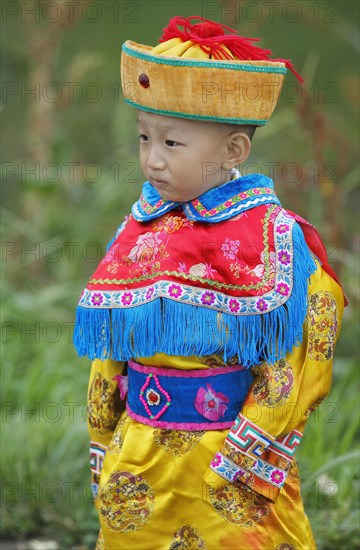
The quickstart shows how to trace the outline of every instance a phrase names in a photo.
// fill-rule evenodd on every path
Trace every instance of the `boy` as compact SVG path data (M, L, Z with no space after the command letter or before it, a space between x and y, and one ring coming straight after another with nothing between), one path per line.
M295 453L309 415L330 390L333 351L338 335L345 300L316 231L303 219L282 209L270 179L258 173L241 178L235 167L247 160L254 127L264 125L273 112L289 60L268 60L270 52L253 47L247 39L224 33L222 26L206 21L191 26L191 19L173 18L164 32L161 44L154 49L129 42L123 46L122 79L125 100L138 109L141 166L147 179L140 195L80 298L74 342L79 353L94 359L89 382L88 411L93 489L101 525L97 549L173 549L177 548L250 549L308 549L316 546L302 503Z

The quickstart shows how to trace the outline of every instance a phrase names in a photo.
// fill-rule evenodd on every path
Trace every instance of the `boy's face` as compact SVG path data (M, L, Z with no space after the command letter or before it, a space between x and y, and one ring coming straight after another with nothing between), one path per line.
M140 138L140 163L146 179L154 186L163 199L178 202L185 202L190 201L212 188L216 187L231 179L230 171L222 168L222 164L226 156L229 129L223 124L177 118L138 111L138 127Z

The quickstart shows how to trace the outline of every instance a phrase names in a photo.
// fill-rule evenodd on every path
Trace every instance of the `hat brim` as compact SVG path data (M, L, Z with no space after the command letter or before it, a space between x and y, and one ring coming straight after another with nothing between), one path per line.
M272 61L236 61L204 59L196 59L164 56L152 53L152 47L128 41L123 44L121 63L121 77L124 100L138 109L163 115L199 120L263 126L273 113L280 93L287 70L284 63ZM146 87L140 82L146 80Z

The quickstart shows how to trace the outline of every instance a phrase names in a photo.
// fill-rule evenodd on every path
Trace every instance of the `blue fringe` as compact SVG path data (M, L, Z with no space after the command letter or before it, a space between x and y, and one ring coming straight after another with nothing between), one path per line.
M240 364L250 367L263 361L271 363L283 358L295 346L302 342L303 324L307 309L308 281L310 276L316 269L316 264L307 246L300 226L296 222L293 227L294 275L292 294L285 304L267 313L250 315L232 315L205 308L181 303L168 299L160 298L141 306L131 308L99 309L91 309L78 306L74 334L74 344L79 355L86 355L91 359L100 359L111 358L115 360L124 361L131 358L151 356L160 351L169 355L192 356L204 356L216 353L223 354L225 362L237 355Z

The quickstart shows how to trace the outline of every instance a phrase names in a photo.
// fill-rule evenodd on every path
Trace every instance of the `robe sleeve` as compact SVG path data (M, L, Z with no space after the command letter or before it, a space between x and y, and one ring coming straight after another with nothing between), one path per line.
M222 447L214 457L203 478L206 483L216 487L238 480L252 490L275 502L281 488L285 484L287 475L303 435L305 425L308 418L330 391L332 375L333 352L339 334L344 305L344 300L341 287L319 266L309 280L307 314L304 324L302 343L296 347L282 359L272 364L262 363L252 369L255 376L243 406L226 437Z
M126 363L112 360L102 360L96 359L92 363L88 386L87 399L87 423L90 440L90 455L91 485L96 507L99 481L105 454L113 435L114 431L122 412L125 408L125 402L120 396L118 381L115 377L121 377Z

